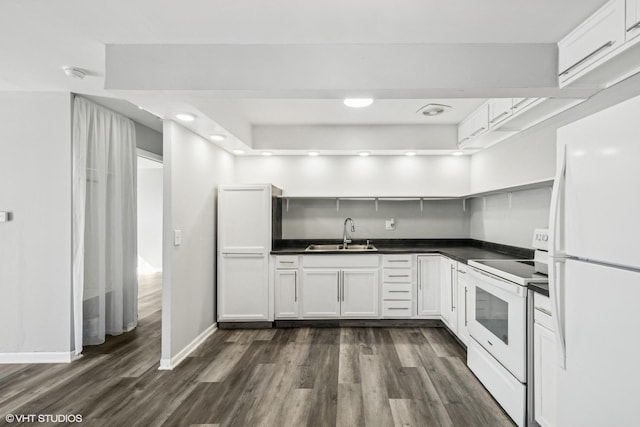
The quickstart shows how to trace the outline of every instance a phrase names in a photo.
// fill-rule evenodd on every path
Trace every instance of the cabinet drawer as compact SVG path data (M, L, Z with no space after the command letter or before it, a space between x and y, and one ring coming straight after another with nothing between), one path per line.
M625 39L625 0L612 0L586 20L558 43L559 53L559 75L560 83L569 80L575 75L590 67L594 63L613 52Z
M412 269L408 268L404 269L396 269L383 269L383 283L411 283L413 274L412 273Z
M382 264L383 268L410 268L413 266L412 259L412 255L384 255Z
M283 269L298 268L299 264L299 257L294 255L290 256L276 256L276 268L279 269Z
M534 322L543 326L552 331L554 331L555 327L552 315L550 298L540 294L536 293L534 295Z
M407 284L401 283L383 283L383 300L412 300L412 285L408 283Z
M383 317L408 317L412 316L412 301L383 301Z

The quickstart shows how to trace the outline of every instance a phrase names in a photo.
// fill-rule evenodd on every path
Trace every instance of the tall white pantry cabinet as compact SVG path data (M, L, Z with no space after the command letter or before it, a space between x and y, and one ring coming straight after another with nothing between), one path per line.
M283 193L279 188L266 185L220 185L218 191L218 281L217 292L218 322L267 321L273 320L273 297L269 290L269 255L272 247L273 231L273 210L276 206L276 197Z

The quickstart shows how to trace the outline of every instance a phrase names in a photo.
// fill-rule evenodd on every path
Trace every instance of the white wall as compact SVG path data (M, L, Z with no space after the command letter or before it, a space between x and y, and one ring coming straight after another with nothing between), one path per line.
M283 239L342 239L344 219L350 217L354 220L356 231L353 235L353 240L370 239L423 238L469 238L469 222L468 213L463 210L461 200L424 201L422 212L419 201L379 201L377 212L373 200L360 201L356 200L340 200L339 212L336 208L336 201L329 199L294 199L289 201L289 211L286 210L286 202L283 208ZM385 230L385 220L395 219L396 231Z
M417 156L413 157L401 156L372 156L368 157L350 156L279 156L263 157L236 157L236 179L238 183L271 183L283 189L284 195L293 196L453 196L469 193L469 156Z
M215 323L216 198L218 184L233 183L234 160L230 154L173 122L165 120L163 129L164 145L164 199L163 240L165 250L163 256L163 310L162 333L162 358L164 363L174 357L196 338ZM173 246L173 231L177 229L182 231L182 245Z
M138 157L137 190L137 201L138 273L150 273L162 270L162 220L163 198L163 172L162 163Z
M0 224L0 326L0 353L60 352L69 354L72 348L71 327L71 268L72 234L71 97L69 93L13 93L1 92L0 100L0 211L12 211L13 221Z
M534 228L548 228L549 211L551 196L551 186L536 189L513 192L511 199L511 206L509 206L509 197L507 193L472 199L469 204L470 208L470 238L519 247L531 248Z

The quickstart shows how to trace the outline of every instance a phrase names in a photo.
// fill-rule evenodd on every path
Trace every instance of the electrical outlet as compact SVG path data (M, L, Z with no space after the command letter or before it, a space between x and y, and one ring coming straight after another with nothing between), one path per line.
M181 230L174 230L174 246L178 246L181 245Z
M395 231L396 229L395 219L393 218L389 219L391 220L386 220L385 223L385 230Z
M11 221L11 212L0 212L0 222L6 222Z

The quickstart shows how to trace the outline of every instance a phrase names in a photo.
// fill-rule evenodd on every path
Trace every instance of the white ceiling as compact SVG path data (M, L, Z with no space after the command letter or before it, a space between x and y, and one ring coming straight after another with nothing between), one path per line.
M292 99L232 97L222 100L219 95L197 90L188 92L155 90L105 91L105 44L252 44L257 45L394 44L555 43L607 0L483 0L326 0L319 2L295 0L183 0L179 1L157 0L55 0L3 0L0 5L0 90L59 90L99 96L121 98L143 106L158 115L169 118L176 108L191 109L199 113L200 122L187 126L205 136L213 130L226 130L238 140L246 140L253 124L299 125L306 124L340 125L349 124L451 124L457 122L479 104L480 100L456 99L378 99L369 109L351 110L341 105L339 93L349 92L349 87L340 87L320 99ZM429 102L436 102L453 105L453 110L439 117L428 119L416 114L417 108ZM83 80L68 79L61 71L62 65L72 65L87 70L89 76ZM389 63L390 68L403 66Z

